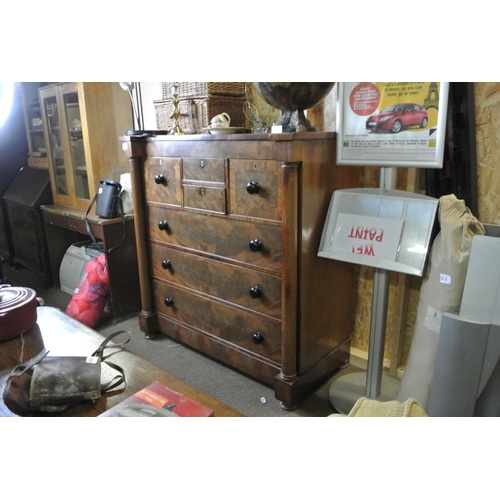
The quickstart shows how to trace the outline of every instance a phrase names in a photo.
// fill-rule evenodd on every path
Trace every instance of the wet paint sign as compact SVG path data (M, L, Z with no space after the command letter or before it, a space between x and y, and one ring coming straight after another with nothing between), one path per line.
M331 247L331 251L336 252L341 252L394 261L397 259L403 224L402 220L391 219L367 216L362 216L344 213L339 213Z

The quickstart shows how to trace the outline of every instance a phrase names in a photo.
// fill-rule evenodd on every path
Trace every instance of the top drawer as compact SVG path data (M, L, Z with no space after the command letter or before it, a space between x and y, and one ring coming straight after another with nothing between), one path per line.
M173 206L181 206L182 202L181 175L181 168L182 162L180 158L172 158L150 157L145 160L144 171L144 183L146 200Z
M183 180L204 182L225 183L225 160L221 158L184 158L183 163Z
M282 221L281 204L281 169L278 162L271 160L259 160L229 159L230 190L230 214L255 218Z

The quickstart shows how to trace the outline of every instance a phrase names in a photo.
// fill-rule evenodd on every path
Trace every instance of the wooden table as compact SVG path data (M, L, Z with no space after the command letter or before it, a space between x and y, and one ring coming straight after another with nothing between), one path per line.
M104 219L97 216L92 212L87 216L90 226L95 238L102 241L103 249L106 251L118 244L117 248L106 255L108 270L111 301L111 312L114 319L127 317L140 311L140 294L138 284L139 279L135 238L134 217L130 215L125 216L125 238L121 244L123 233L123 227L121 218L111 219ZM67 250L72 244L86 240L90 240L85 221L86 212L72 208L55 205L44 205L43 210L43 216L53 279L56 286L60 285L59 273L62 260Z
M44 347L50 351L50 356L60 356L67 355L86 356L92 353L105 338L101 335L53 307L38 307L38 322L34 328L21 337L0 343L0 395L3 395L6 377L16 365L35 356ZM240 417L244 415L161 369L134 353L125 350L114 355L111 360L125 370L126 378L126 389L119 388L101 396L96 402L81 403L60 413L48 414L37 412L34 416L68 416L78 417L97 416L153 382L157 381L213 410L216 417ZM0 416L19 416L9 411L0 396Z

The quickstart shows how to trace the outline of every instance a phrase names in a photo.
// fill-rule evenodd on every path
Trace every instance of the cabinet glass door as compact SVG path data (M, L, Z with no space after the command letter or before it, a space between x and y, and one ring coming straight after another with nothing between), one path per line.
M69 194L68 185L68 181L64 157L60 123L58 111L57 94L43 98L43 103L46 128L48 135L47 139L49 147L47 153L51 159L50 163L53 173L53 178L55 182L55 190L58 195L66 196Z
M75 194L77 198L90 200L89 188L82 130L82 125L77 90L63 94L63 103L65 115L65 125L68 129L64 132L69 139L69 149L71 160L72 175L74 180Z

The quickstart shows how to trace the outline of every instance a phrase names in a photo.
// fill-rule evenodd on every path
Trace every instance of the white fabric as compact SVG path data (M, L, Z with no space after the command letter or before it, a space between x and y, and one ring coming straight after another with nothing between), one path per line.
M132 214L133 212L132 192L131 175L130 173L120 174L120 184L122 187L121 194L123 209L124 214Z
M401 402L414 397L427 412L431 385L435 364L441 318L443 312L459 310L461 302L470 254L472 239L475 234L485 235L484 226L475 218L462 200L458 200L455 195L446 195L439 199L439 212L440 232L434 240L425 276L421 288L414 333L408 359L396 399Z

